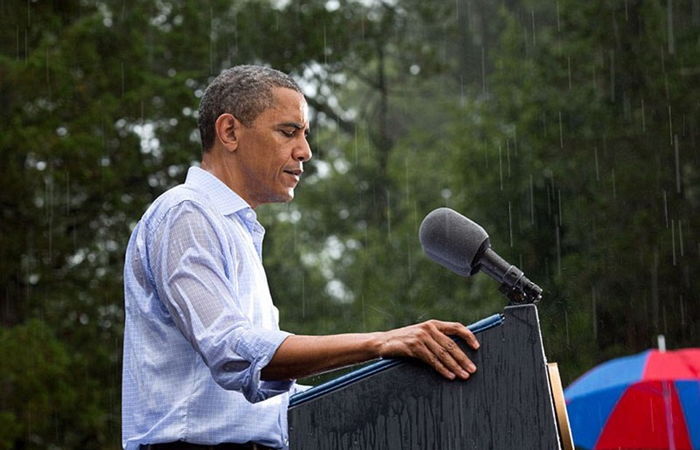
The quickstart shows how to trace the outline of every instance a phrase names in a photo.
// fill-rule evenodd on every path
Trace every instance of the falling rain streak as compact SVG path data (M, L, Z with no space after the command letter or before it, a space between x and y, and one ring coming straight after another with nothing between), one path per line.
M502 148L500 144L499 143L498 150L499 174L499 186L501 192L504 188L503 175L502 152Z
M617 191L616 178L615 171L614 167L611 171L612 194L614 200L617 199Z
M534 185L533 178L532 174L530 174L529 179L529 188L530 210L530 222L534 227L535 221L535 216L534 193Z
M598 335L598 328L597 305L597 297L596 290L594 286L592 286L591 289L592 314L592 332L594 337L597 341Z
M679 151L678 136L674 134L673 144L674 148L675 164L676 190L679 195L681 192L681 179L680 158Z
M672 262L673 266L677 266L676 251L675 230L674 220L672 219L671 219L671 231L672 251Z
M563 140L563 130L562 119L562 115L561 111L558 112L559 126L559 141L560 149L564 149Z
M596 181L600 180L599 162L598 155L598 148L596 145L594 148L594 161L595 169Z
M510 246L512 249L514 243L513 238L513 234L512 213L512 205L510 201L508 203L508 213L509 233L509 240Z

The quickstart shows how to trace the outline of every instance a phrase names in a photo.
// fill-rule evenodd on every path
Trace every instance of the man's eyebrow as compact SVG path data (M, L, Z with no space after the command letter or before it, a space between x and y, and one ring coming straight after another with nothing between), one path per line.
M295 122L283 122L285 123L280 123L279 126L284 127L291 127L300 130L305 128L304 124L299 123Z

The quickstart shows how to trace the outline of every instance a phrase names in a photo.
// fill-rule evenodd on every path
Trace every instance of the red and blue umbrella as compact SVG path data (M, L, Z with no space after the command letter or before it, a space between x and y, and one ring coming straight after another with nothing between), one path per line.
M700 449L700 348L669 351L648 350L639 354L611 360L592 369L571 384L565 391L568 414L575 445L582 448L599 449L633 448L638 449Z

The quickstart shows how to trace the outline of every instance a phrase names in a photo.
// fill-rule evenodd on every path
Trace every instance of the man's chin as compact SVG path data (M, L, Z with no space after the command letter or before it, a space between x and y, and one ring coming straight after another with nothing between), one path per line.
M272 202L279 203L287 203L291 202L294 198L294 191L291 189L280 195Z
M267 195L264 200L260 202L260 204L279 203L287 203L291 202L294 198L294 193L293 189L289 189L289 190L282 192Z

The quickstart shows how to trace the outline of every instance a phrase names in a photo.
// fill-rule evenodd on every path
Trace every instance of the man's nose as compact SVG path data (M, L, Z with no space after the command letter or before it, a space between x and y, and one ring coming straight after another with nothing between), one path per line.
M312 152L308 141L305 136L300 144L295 150L294 157L295 160L303 162L309 161L312 157Z

